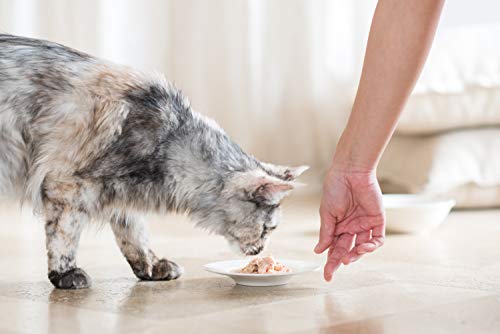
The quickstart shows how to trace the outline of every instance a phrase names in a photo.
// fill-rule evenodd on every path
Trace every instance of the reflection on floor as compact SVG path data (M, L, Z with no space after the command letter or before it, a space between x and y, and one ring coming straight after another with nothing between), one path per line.
M419 236L392 235L388 237L386 245L378 252L348 267L341 268L332 283L324 283L320 272L307 274L296 278L287 286L264 288L235 286L231 279L204 272L201 265L208 262L234 258L223 239L197 230L182 216L149 217L155 251L184 266L187 273L178 281L154 283L137 281L115 245L109 227L91 228L83 234L78 262L93 278L93 289L74 291L54 290L46 278L46 259L42 224L34 219L28 210L21 213L15 205L3 202L0 206L0 333L177 333L303 333L320 332L355 333L500 333L500 211L473 211L453 213L443 227L431 234ZM273 236L268 252L277 256L322 262L324 257L312 254L318 227L317 198L295 198L286 203L283 223Z

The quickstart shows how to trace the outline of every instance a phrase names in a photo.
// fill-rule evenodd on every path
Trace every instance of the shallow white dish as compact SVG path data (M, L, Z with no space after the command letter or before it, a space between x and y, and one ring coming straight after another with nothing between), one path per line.
M287 273L267 274L248 274L236 272L240 269L247 265L250 260L248 259L244 259L242 260L237 260L223 261L211 263L204 266L204 269L210 272L231 277L237 284L249 286L273 286L286 284L291 280L293 276L304 273L318 270L320 266L314 263L310 262L278 259L277 261L291 269L291 271Z
M427 195L409 195L389 194L383 196L383 202L386 213L387 231L397 233L420 233L428 231L437 227L442 224L452 208L456 204L455 200L451 199L434 198Z

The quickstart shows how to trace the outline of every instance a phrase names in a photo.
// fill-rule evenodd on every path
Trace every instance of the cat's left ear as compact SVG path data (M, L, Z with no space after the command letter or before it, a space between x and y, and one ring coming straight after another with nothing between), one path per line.
M267 180L263 179L261 183L257 185L257 188L253 187L252 191L253 191L250 195L252 200L258 202L263 203L269 205L276 205L280 203L294 188L292 183L274 180Z
M291 167L276 165L268 163L261 163L261 164L265 171L274 176L282 180L287 181L292 181L298 178L304 172L310 167L305 165L296 167Z
M277 205L293 190L294 184L270 175L261 170L250 171L238 173L231 179L230 183L231 187L227 187L227 191L238 191L247 200L262 203L268 205Z

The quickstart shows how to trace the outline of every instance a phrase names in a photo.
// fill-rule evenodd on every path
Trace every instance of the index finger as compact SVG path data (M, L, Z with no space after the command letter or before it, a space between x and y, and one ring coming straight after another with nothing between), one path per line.
M329 255L326 264L324 268L324 277L326 281L330 281L332 277L334 271L338 269L342 262L342 258L351 250L354 239L355 236L350 234L344 234L339 236L337 241L333 247L333 249Z

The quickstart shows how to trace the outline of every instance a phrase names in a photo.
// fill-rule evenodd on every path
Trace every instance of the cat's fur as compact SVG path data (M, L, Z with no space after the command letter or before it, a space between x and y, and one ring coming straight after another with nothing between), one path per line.
M82 288L90 286L90 278L76 263L77 246L82 228L93 220L109 221L120 249L138 278L146 280L170 280L181 276L182 268L169 260L158 258L150 248L139 213L146 211L164 212L169 211L186 212L204 229L223 236L240 251L248 255L260 253L269 234L278 225L280 200L293 189L293 180L307 168L290 168L262 163L244 152L212 121L194 112L180 91L160 77L147 75L109 63L55 43L9 35L0 35L0 194L10 194L30 203L45 218L49 279L57 288Z

